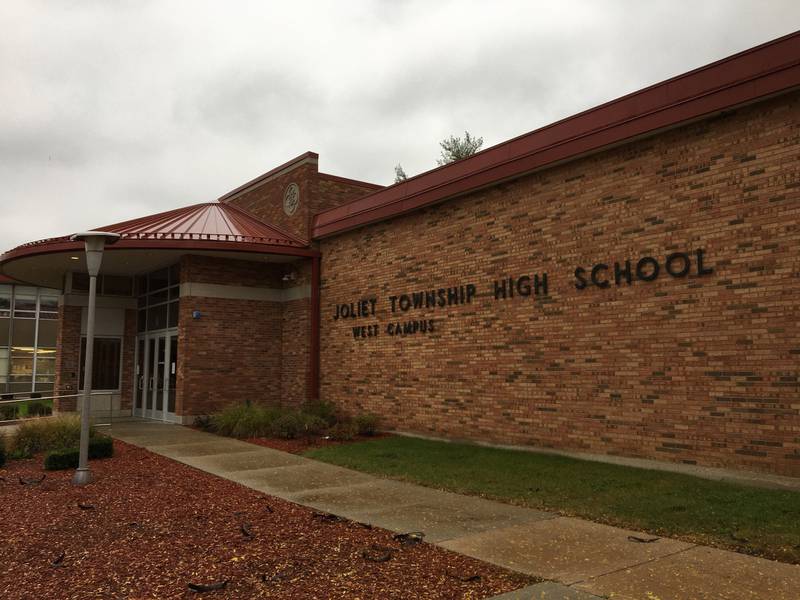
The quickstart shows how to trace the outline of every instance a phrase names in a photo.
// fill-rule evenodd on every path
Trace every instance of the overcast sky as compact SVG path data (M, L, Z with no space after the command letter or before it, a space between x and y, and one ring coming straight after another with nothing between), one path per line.
M319 153L321 171L383 184L391 183L398 161L410 176L435 167L441 138L467 130L485 138L484 148L635 90L785 34L800 28L800 2L777 0L611 1L485 2L390 0L383 1L285 2L97 0L67 1L1 0L0 17L0 251L31 240L74 232L184 205L213 200L236 186L309 149Z

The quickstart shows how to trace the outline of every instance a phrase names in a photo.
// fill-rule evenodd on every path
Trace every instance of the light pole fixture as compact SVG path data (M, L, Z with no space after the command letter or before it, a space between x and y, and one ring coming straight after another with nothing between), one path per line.
M79 450L79 464L71 483L77 485L86 485L92 481L92 476L88 466L89 429L91 404L90 399L92 388L93 349L95 325L96 284L105 246L114 243L120 238L120 234L98 231L90 231L76 234L69 238L73 241L83 241L85 245L85 250L87 269L90 278L86 338L86 348L84 354L84 373L83 382L84 386L81 407L81 428Z

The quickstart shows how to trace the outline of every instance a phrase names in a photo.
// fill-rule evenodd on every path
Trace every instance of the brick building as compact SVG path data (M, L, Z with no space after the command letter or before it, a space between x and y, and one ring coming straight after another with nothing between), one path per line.
M387 428L442 437L640 457L800 476L800 34L793 34L629 95L387 188L318 172L318 155L308 152L239 187L218 200L102 228L123 236L104 256L98 318L98 384L116 395L119 413L184 422L235 401L299 403L318 396L346 410L377 412ZM0 257L2 272L22 282L60 290L55 388L59 393L77 389L86 298L81 246L65 237L26 244Z

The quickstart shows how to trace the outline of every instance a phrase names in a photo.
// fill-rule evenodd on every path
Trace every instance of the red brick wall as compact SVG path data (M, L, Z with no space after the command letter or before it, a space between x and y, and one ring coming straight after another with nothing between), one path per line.
M181 300L179 315L179 354L176 399L176 413L184 415L209 414L227 405L248 401L273 404L281 402L281 358L282 312L280 303L246 300L192 297ZM196 309L202 313L201 319L193 319L192 313Z
M310 162L298 166L287 173L278 176L232 199L227 203L245 210L253 214L264 221L305 240L309 239L310 214L310 208L315 202L317 170L316 162ZM300 189L300 203L296 212L290 217L284 212L283 201L285 190L290 183L297 183Z
M179 355L176 400L178 414L188 415L209 414L227 405L248 400L270 404L300 404L305 397L308 360L308 299L283 302L197 297L181 298L179 322ZM268 264L251 261L239 261L200 256L184 256L181 262L181 281L245 287L264 287L275 289L306 284L308 276L306 263ZM296 273L295 281L284 282L282 278L287 271ZM202 315L200 319L193 319L191 313L198 309Z
M278 288L282 286L283 266L278 264L269 264L264 261L233 260L209 256L193 255L186 255L181 258L181 282L189 282L254 287Z
M427 209L322 241L321 396L348 409L379 412L388 427L441 436L622 455L800 475L800 277L800 95L792 94L581 159ZM659 257L704 248L712 275L675 278L664 274L654 281L575 289L574 268L613 263L645 256ZM389 295L476 282L479 295L471 303L440 309L389 313ZM496 301L491 290L494 279L547 272L549 295ZM334 322L334 305L377 296L377 317ZM434 319L434 333L393 337L386 334L387 322ZM379 337L355 340L350 327L378 323Z
M58 350L56 358L55 395L72 395L77 393L79 372L79 362L81 331L81 323L82 307L61 305L59 309L59 315L57 339L57 346ZM77 402L75 397L54 401L56 410L68 412L77 410Z
M330 209L340 205L348 201L362 197L382 188L380 186L349 180L321 173L319 175L317 200L316 205L312 207L313 213L315 213Z
M282 358L281 377L281 398L285 404L297 406L303 403L307 398L307 382L309 359L310 304L308 298L303 298L282 303L282 333L281 354Z

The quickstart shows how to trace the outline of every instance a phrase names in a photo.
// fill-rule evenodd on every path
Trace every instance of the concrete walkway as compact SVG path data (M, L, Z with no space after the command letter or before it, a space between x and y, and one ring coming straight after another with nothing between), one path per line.
M384 479L243 442L169 424L143 421L115 422L111 434L118 439L273 496L397 532L423 531L427 542L520 572L553 580L499 597L504 599L589 600L604 597L635 600L742 599L796 600L800 595L800 567L664 538L648 544L632 541L629 535L648 539L653 536L567 517Z

